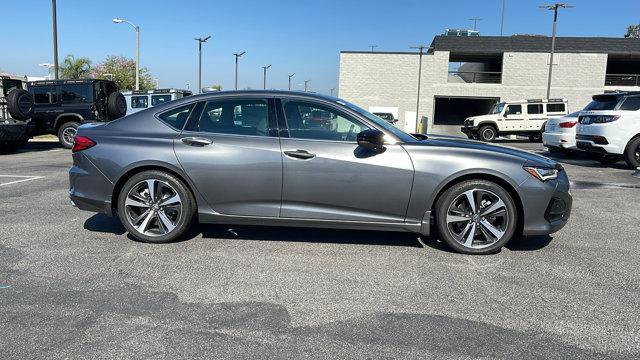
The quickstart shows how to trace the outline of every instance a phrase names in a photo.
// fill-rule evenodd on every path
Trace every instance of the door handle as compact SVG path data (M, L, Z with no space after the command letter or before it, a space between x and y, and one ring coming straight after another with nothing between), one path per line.
M293 150L291 151L284 151L284 154L290 157L304 160L311 159L315 157L315 154L309 153L308 151L304 150Z
M195 146L205 146L210 145L214 142L211 140L206 138L196 137L186 137L181 139L182 142L188 145Z

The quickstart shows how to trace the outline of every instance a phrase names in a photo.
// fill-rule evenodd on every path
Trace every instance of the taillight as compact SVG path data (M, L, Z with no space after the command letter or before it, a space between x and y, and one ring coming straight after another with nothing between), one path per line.
M575 126L578 122L579 121L566 121L568 122L563 122L559 123L559 127L564 128L571 128Z
M96 143L91 139L87 137L83 136L76 136L74 140L74 145L72 149L72 152L76 152L88 149L96 145Z

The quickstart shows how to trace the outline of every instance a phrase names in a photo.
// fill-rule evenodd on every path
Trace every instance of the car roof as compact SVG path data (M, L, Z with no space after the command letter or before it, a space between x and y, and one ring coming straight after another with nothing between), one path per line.
M340 99L335 97L316 93L299 91L273 90L232 90L228 91L207 92L200 94L196 94L184 99L205 99L228 96L246 96L248 97L253 96L282 97L288 97L292 96L299 97L303 97L315 99L331 101L333 102L340 101Z
M27 83L30 87L34 86L53 85L76 84L91 84L95 82L111 82L113 81L102 79L75 79L73 80L44 80L32 81Z
M606 93L593 95L592 98L605 96L609 96L620 97L632 95L640 95L640 91L614 91L612 92L608 92Z

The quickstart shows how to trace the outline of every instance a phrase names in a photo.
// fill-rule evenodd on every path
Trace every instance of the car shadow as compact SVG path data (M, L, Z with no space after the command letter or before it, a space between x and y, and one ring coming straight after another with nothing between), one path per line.
M84 224L84 229L94 232L109 233L119 235L123 235L126 231L126 230L117 217L111 217L101 213L97 213L86 220Z
M535 251L540 250L544 248L549 245L553 238L552 236L548 235L539 235L535 236L519 236L515 237L504 246L511 251Z
M57 149L64 149L57 140L52 140L50 141L30 141L25 145L17 150L18 151L10 152L15 154L31 152L36 152L47 151Z

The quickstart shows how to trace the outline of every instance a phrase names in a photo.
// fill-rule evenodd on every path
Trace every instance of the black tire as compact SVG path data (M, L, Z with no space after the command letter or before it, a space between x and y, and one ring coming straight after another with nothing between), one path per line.
M436 204L436 223L441 239L452 249L463 254L488 254L496 252L506 244L513 236L516 230L518 214L514 200L504 188L492 182L485 180L467 180L452 186L441 195ZM482 200L487 203L477 200L480 204L480 209L476 205L477 213L471 211L474 215L470 216L468 221L447 223L447 219L450 209L460 211L459 207L453 206L461 199L466 199L464 194L468 191L474 191L474 199ZM466 246L461 240L457 240L454 234L455 227L464 228L466 224L475 225L480 231L473 236L471 246ZM482 215L482 209L488 210L494 203L498 204L496 197L502 200L504 205L496 209L504 209L504 214L498 219L487 215L485 219ZM499 229L502 235L489 241L482 231L488 231L486 225L480 225L487 221L496 229ZM467 238L463 229L462 239ZM488 199L492 199L489 203Z
M123 186L118 197L117 210L120 220L131 236L140 241L152 243L166 243L178 240L192 225L194 221L197 208L195 200L192 194L185 184L179 179L173 175L162 171L154 170L146 171L133 175ZM151 179L155 182L162 193L157 195L163 196L162 192L168 188L160 188L166 184L171 188L168 194L164 193L165 199L171 196L172 192L179 196L181 202L179 206L179 214L172 218L168 211L161 206L154 208L157 209L151 220L146 222L150 225L149 234L144 233L135 228L130 221L129 217L143 215L139 213L134 213L136 209L131 207L127 208L126 202L130 192L135 192L138 186ZM160 211L163 213L165 218L171 218L173 229L169 230L165 227L166 233L162 233L163 227L161 223ZM155 224L159 230L154 234L152 234L152 228ZM174 205L173 211L178 212ZM154 209L152 205L149 209L150 210ZM157 200L156 204L162 204Z
M58 130L57 137L58 135L59 142L64 148L71 149L74 144L74 140L78 128L80 124L76 122L65 122Z
M542 141L542 134L540 133L537 134L528 136L529 141L535 143L543 142Z
M627 145L624 154L624 159L628 166L632 169L637 169L640 165L640 136L638 136L631 140Z
M12 118L16 120L27 120L31 118L33 114L33 110L34 106L33 97L28 91L21 89L14 89L8 94L7 99L7 109Z
M107 103L107 109L110 119L116 119L122 117L126 115L127 108L127 104L125 98L123 94L119 92L113 92L108 96Z
M498 135L497 130L494 126L490 125L485 125L481 127L480 128L478 132L478 139L485 142L492 142L496 139L497 135Z

